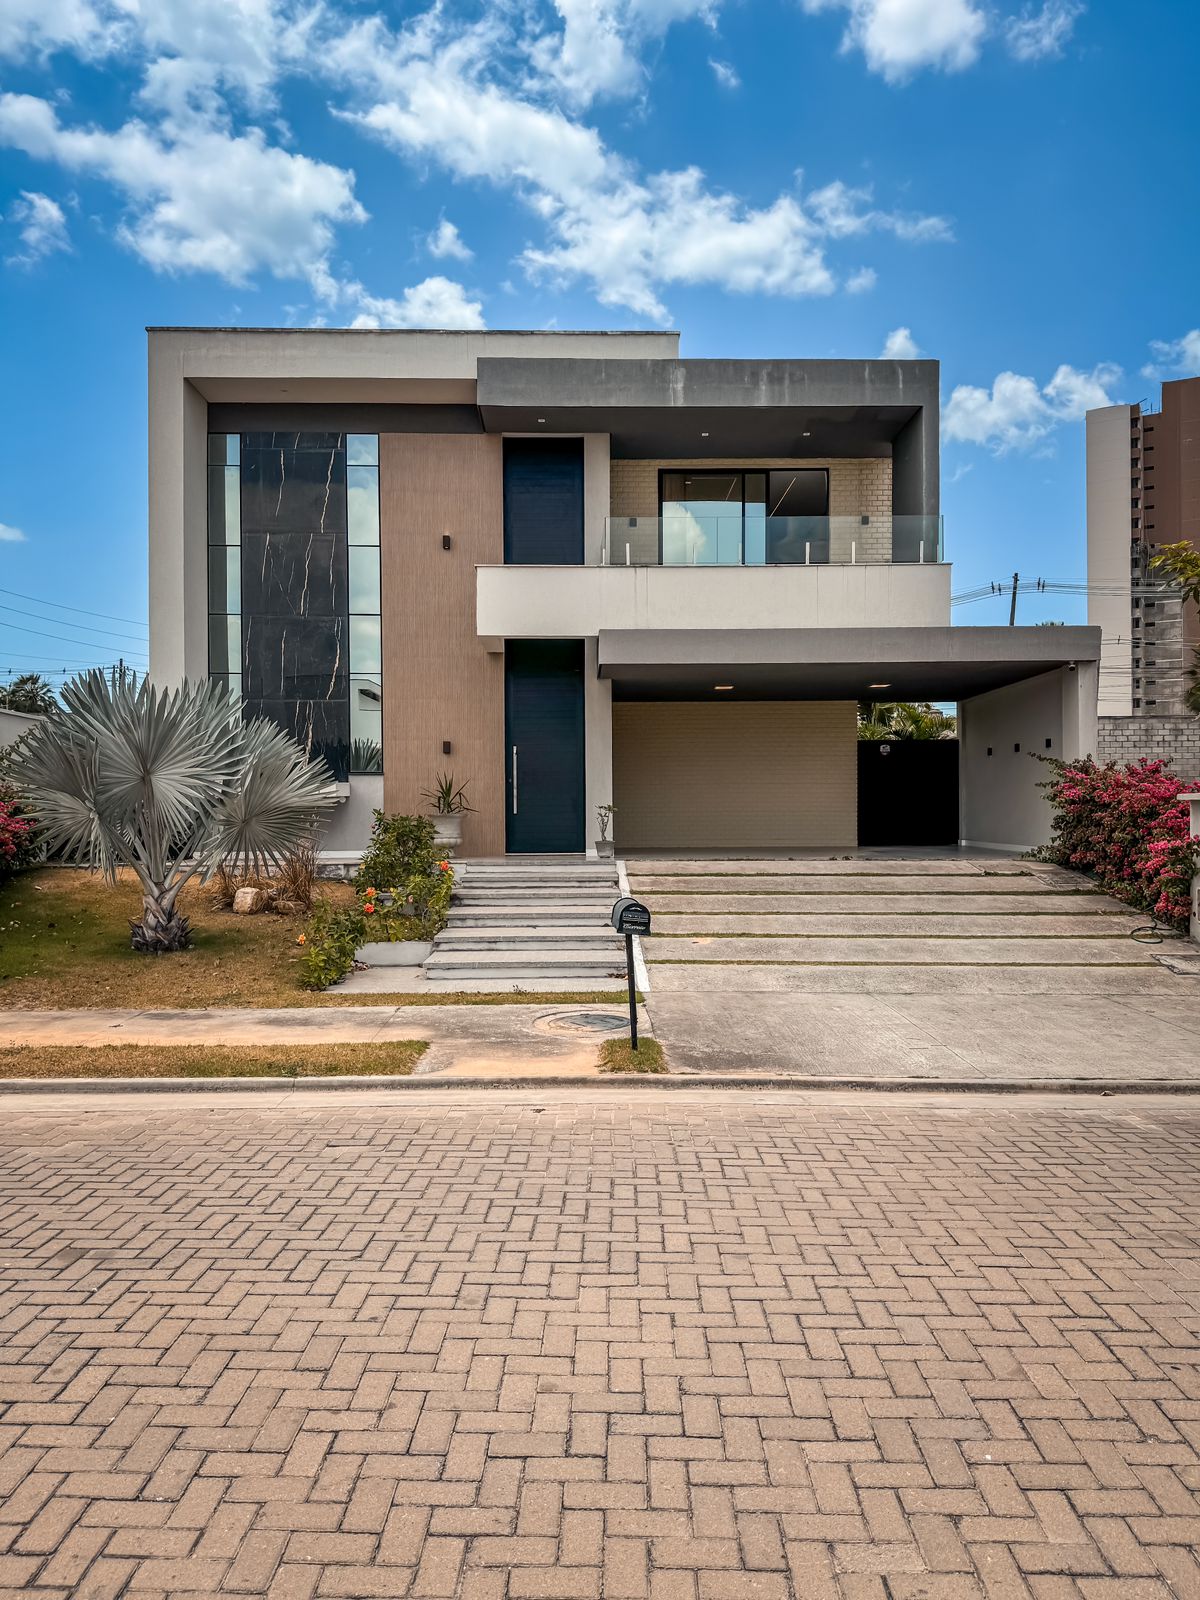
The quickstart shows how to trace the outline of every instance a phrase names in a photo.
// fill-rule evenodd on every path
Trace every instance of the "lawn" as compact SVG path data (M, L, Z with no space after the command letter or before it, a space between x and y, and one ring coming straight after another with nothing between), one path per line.
M365 1075L409 1076L429 1045L423 1041L390 1041L377 1044L333 1044L322 1046L220 1046L202 1045L25 1046L0 1048L0 1079L139 1078L302 1078L320 1076Z
M133 876L125 873L115 887L81 868L51 867L20 875L0 889L0 1010L99 1008L172 1009L354 1005L409 1005L584 1004L620 998L617 992L461 994L316 994L301 988L298 937L306 919L272 915L238 916L215 905L210 890L193 884L184 890L180 904L193 926L193 949L157 957L134 953L129 946L129 922L140 915L141 896ZM335 899L350 900L353 892L347 884L324 881L317 892Z

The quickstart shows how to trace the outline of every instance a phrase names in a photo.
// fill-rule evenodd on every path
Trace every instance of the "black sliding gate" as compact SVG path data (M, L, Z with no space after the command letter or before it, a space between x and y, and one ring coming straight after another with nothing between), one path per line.
M959 837L959 744L957 740L910 740L874 742L858 741L858 839L860 846L935 846L956 844Z

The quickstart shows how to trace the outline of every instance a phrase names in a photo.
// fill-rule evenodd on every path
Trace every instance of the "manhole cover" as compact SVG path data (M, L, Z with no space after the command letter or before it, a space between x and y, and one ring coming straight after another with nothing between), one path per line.
M627 1026L627 1019L622 1013L614 1011L575 1011L545 1016L539 1019L539 1024L554 1031L567 1031L596 1032L610 1034L618 1032Z

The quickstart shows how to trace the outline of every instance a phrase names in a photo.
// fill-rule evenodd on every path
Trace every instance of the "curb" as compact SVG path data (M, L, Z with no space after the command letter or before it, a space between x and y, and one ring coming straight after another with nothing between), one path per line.
M1200 1095L1200 1078L1168 1080L1040 1079L936 1080L920 1078L873 1078L691 1073L645 1074L612 1073L591 1077L561 1075L470 1078L438 1073L376 1076L118 1079L114 1078L0 1079L0 1094L241 1093L304 1089L327 1091L388 1089L403 1093L430 1090L485 1091L582 1089L689 1090L714 1090L798 1092L836 1092L999 1095Z

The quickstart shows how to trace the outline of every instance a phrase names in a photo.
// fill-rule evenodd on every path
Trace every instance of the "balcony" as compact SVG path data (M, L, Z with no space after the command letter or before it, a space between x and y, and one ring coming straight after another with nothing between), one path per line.
M739 504L727 514L681 511L662 517L608 517L601 563L610 566L651 567L744 567L938 564L943 558L942 517L925 515L783 516L750 517Z

